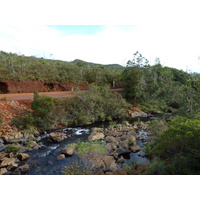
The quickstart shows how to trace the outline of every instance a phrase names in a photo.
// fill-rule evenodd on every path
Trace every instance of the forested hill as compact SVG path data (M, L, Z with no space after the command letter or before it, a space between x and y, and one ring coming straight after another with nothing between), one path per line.
M0 50L0 80L19 80L21 81L26 80L30 80L48 82L57 82L80 83L84 83L91 84L89 83L104 84L110 84L111 86L120 82L120 76L124 68L124 67L117 65L107 65L105 66L97 64L92 63L84 62L80 60L76 60L72 62L69 62L57 60L53 60L41 58L37 58L33 56L29 57L23 55L19 55L11 53L7 53Z
M82 63L88 66L92 66L96 67L100 66L109 67L122 68L124 67L118 64L106 64L106 65L94 63L85 61L79 59L75 59L75 60L71 62L75 64Z

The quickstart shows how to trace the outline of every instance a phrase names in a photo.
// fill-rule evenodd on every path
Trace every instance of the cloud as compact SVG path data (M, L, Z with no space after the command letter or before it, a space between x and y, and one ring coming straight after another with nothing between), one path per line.
M116 63L125 65L128 60L132 58L133 54L138 51L149 60L153 64L156 57L160 57L162 64L169 66L185 70L188 68L195 72L200 72L198 60L198 56L200 56L200 41L199 39L200 31L197 25L184 26L170 25L163 24L165 25L154 25L132 26L107 25L92 34L78 33L68 34L63 30L57 29L54 27L41 25L0 26L0 38L1 50L11 52L19 53L26 55L34 55L40 57L59 59L69 61L71 61L77 58L83 60L105 64Z

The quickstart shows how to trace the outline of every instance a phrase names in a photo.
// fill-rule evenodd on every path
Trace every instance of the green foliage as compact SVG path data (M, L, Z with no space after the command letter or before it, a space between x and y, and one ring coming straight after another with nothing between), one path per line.
M7 145L7 151L8 153L12 152L16 153L19 152L21 148L18 146L12 144L8 144L10 145Z
M116 93L112 93L107 90L108 89L103 87L94 85L89 87L89 91L87 92L76 95L74 99L73 100L69 100L67 104L66 105L66 118L70 121L67 123L74 124L90 124L96 121L103 121L112 119L119 118L126 116L127 114L125 111L125 109L130 107L130 105L126 103L126 101L122 98L120 94Z
M75 144L68 145L68 147L74 147L76 151L75 152L76 155L80 156L80 157L89 155L90 154L106 154L106 150L104 142L98 142L100 141L96 142L98 141L94 142L92 141L90 142L79 142Z
M35 92L34 95L34 100L31 105L31 107L34 111L34 114L37 116L45 117L52 111L53 111L54 106L54 102L52 101L54 101L53 97L52 97L45 95L39 95L38 92Z
M148 152L153 156L158 157L166 162L168 166L169 174L200 174L200 152L199 148L200 144L200 119L198 114L194 119L178 116L170 122L169 128L160 135L157 140L156 145Z
M200 105L199 101L200 95L200 74L189 74L181 70L176 69L168 67L164 67L159 63L155 64L157 65L150 66L144 57L140 53L136 52L133 60L128 62L126 68L122 74L122 78L124 90L124 95L127 100L137 102L144 110L152 112L156 112L160 111L165 112L178 112L182 114L189 112L193 113L200 110Z
M33 56L27 57L23 55L19 55L11 53L7 53L0 50L0 80L33 80L47 82L47 83L52 82L63 82L74 83L75 87L79 85L79 83L93 83L100 84L104 83L114 87L115 85L120 83L120 76L123 70L123 67L100 66L92 65L82 62L74 63L55 60L50 60L41 58L37 58Z
M68 164L67 167L66 165L62 171L62 174L65 175L89 175L93 174L91 172L86 165L85 166L82 162L78 161L73 162L72 164Z
M170 175L170 171L167 163L159 158L157 157L155 157L150 163L148 166L147 170L147 174L152 175Z

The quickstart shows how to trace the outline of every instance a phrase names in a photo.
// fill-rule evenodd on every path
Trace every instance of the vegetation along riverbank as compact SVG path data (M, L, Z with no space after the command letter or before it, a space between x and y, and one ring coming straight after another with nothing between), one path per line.
M157 175L200 174L200 152L199 148L200 140L200 102L200 75L196 73L191 73L161 65L158 58L154 65L149 65L148 60L138 52L133 55L133 59L128 62L126 67L115 65L104 66L82 61L72 62L67 62L31 57L19 56L15 54L0 52L0 91L5 94L14 91L14 86L8 81L16 81L23 85L23 81L39 81L45 91L78 91L84 88L85 92L75 94L73 98L55 98L45 95L40 95L37 90L33 92L34 100L28 100L9 101L5 98L0 99L0 174L27 174L35 151L43 150L48 146L48 142L57 146L51 146L51 150L57 148L60 143L58 152L54 151L54 157L49 164L53 170L56 162L71 161L63 166L62 174L153 174ZM88 129L87 136L83 141L79 141L70 131L62 132L67 128L73 128L79 126L91 125L97 122L107 122L108 127L95 127ZM137 163L136 154L142 157L148 158L148 163ZM110 92L109 88L123 88L122 93ZM126 159L127 154L134 162L130 163ZM167 113L170 117L160 117ZM43 141L44 133L47 139ZM148 119L143 123L141 119ZM61 141L71 141L65 143Z

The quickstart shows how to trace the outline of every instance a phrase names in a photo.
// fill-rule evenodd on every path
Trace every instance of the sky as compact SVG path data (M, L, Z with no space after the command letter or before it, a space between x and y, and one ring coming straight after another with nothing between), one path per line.
M49 59L54 59L68 61L72 61L76 59L103 64L119 64L125 66L128 60L133 59L133 54L138 51L151 62L149 64L154 64L155 58L159 58L161 60L161 64L179 69L183 69L185 71L200 72L200 62L197 57L200 57L200 30L198 26L190 25L123 25L0 25L0 50L30 56L43 57Z

